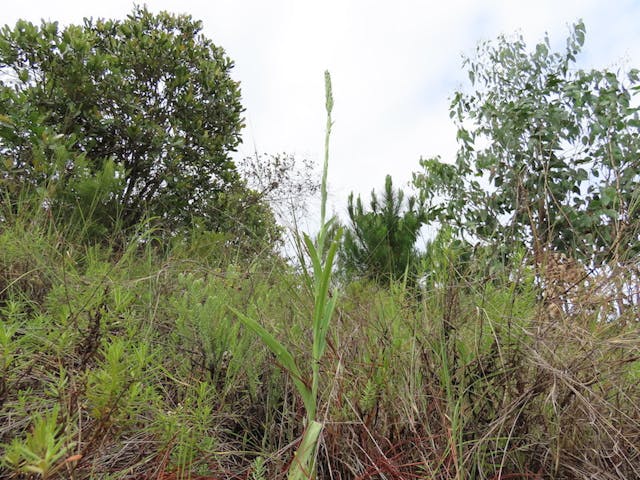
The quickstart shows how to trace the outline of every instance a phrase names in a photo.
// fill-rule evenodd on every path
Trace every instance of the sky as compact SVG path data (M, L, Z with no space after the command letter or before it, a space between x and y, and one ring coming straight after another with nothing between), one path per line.
M329 174L329 210L345 217L347 196L352 191L367 198L372 189L382 189L386 174L392 174L395 185L404 187L419 167L419 159L440 155L443 160L453 160L457 148L454 127L447 110L454 91L468 88L468 77L462 65L463 55L471 56L478 42L495 39L499 34L522 34L531 47L548 33L553 47L562 49L571 27L580 18L586 23L586 43L577 65L582 68L640 68L640 0L579 1L543 0L528 2L501 0L394 1L338 0L308 1L296 0L148 0L145 5L152 11L166 10L175 13L186 13L203 22L203 32L236 62L231 76L240 82L247 126L236 159L251 155L255 152L276 154L284 152L322 164L325 122L323 73L327 68L332 74L334 102ZM80 23L84 17L103 18L123 18L133 9L133 1L49 0L5 1L0 14L0 24L14 24L18 18L39 22L42 18L63 24Z

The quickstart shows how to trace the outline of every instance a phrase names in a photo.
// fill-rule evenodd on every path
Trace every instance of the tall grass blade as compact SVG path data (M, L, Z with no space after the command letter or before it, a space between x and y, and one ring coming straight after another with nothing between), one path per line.
M313 408L316 400L312 398L311 391L303 380L303 376L292 355L278 340L261 325L256 321L229 305L228 307L244 325L258 335L268 348L272 351L280 365L289 372L299 393L302 397L306 409Z

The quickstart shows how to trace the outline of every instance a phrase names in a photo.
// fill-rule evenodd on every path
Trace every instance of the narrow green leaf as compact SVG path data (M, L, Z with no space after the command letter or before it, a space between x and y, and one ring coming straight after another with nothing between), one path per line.
M287 370L291 375L295 385L303 399L306 407L311 398L311 391L304 382L302 374L290 352L270 333L261 325L256 321L231 306L227 307L233 312L242 323L259 336L276 357L281 366Z
M319 341L318 340L317 359L321 358L326 348L326 338L328 331L329 324L336 306L337 302L337 297L333 296L326 305L323 313L323 317L318 335Z
M304 241L309 253L312 263L314 273L314 277L318 278L317 277L322 270L321 260L320 256L311 239L306 233L304 236Z
M323 427L322 423L313 420L307 427L299 447L295 454L288 476L288 480L308 480L315 477L314 473L315 453L317 442Z

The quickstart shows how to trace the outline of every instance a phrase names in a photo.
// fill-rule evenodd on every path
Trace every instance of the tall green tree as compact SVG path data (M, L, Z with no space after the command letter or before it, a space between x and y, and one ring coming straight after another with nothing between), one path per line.
M239 84L230 77L233 63L223 50L201 34L202 24L186 15L155 14L137 6L125 20L85 20L83 24L61 28L57 22L42 21L40 27L21 20L12 28L6 25L0 32L0 152L3 158L0 174L5 184L38 185L51 180L60 181L86 168L90 174L102 173L106 162L113 161L123 180L115 195L125 223L131 225L147 214L158 216L169 226L189 225L194 217L215 229L218 224L216 201L220 195L239 186L239 177L230 156L239 143L243 123ZM49 141L51 147L41 148L42 141Z
M504 37L479 45L475 58L465 60L472 89L454 94L450 113L457 123L459 148L455 163L449 165L435 158L421 161L423 170L413 177L423 196L441 207L441 221L454 225L469 238L480 239L512 252L514 245L525 245L537 254L550 250L569 253L588 262L599 262L640 252L639 205L640 156L640 125L637 94L640 90L638 70L632 69L625 75L607 70L580 70L574 65L585 40L585 25L577 23L561 52L552 52L548 37L529 51L521 36L511 40Z
M348 276L367 277L383 282L402 279L407 273L411 280L416 272L418 255L415 246L420 230L427 220L426 211L413 195L406 199L403 190L393 188L392 177L387 175L384 190L380 198L374 189L371 194L370 210L366 210L359 195L355 202L353 193L349 196L348 203L349 223L345 231L343 243L340 253L340 260L344 270Z

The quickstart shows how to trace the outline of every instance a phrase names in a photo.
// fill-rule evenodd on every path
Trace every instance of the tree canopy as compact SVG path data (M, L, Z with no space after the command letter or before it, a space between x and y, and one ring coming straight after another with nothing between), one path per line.
M456 227L459 233L511 251L514 245L525 245L538 255L545 251L557 251L598 263L616 257L640 251L640 231L638 227L640 164L640 125L637 95L640 87L638 70L632 70L625 74L604 69L586 71L574 67L585 38L585 26L578 22L567 40L564 52L552 52L548 37L529 52L522 38L499 38L497 43L487 42L478 46L477 57L466 60L472 90L456 92L449 113L457 122L459 150L454 164L435 159L422 160L423 171L413 177L423 196L441 208L440 221Z
M426 212L413 195L405 200L405 193L400 189L394 189L391 176L387 175L383 194L379 198L374 189L371 193L370 210L366 211L360 196L354 201L353 193L349 196L348 203L349 224L345 232L340 257L344 269L348 275L365 277L369 277L382 282L387 282L392 279L399 280L407 274L412 277L417 266L415 244L421 228L427 220Z
M202 24L186 15L152 14L146 8L136 7L125 20L85 20L83 24L60 27L57 22L44 21L38 26L21 20L12 28L5 25L0 34L0 150L3 160L0 166L3 184L11 190L54 181L63 189L70 190L62 183L75 175L96 176L110 167L115 188L112 194L126 224L131 225L147 214L157 216L168 226L189 225L195 217L215 230L219 220L217 201L219 195L242 186L230 155L239 144L243 123L239 84L230 75L234 64L221 48L201 34Z

